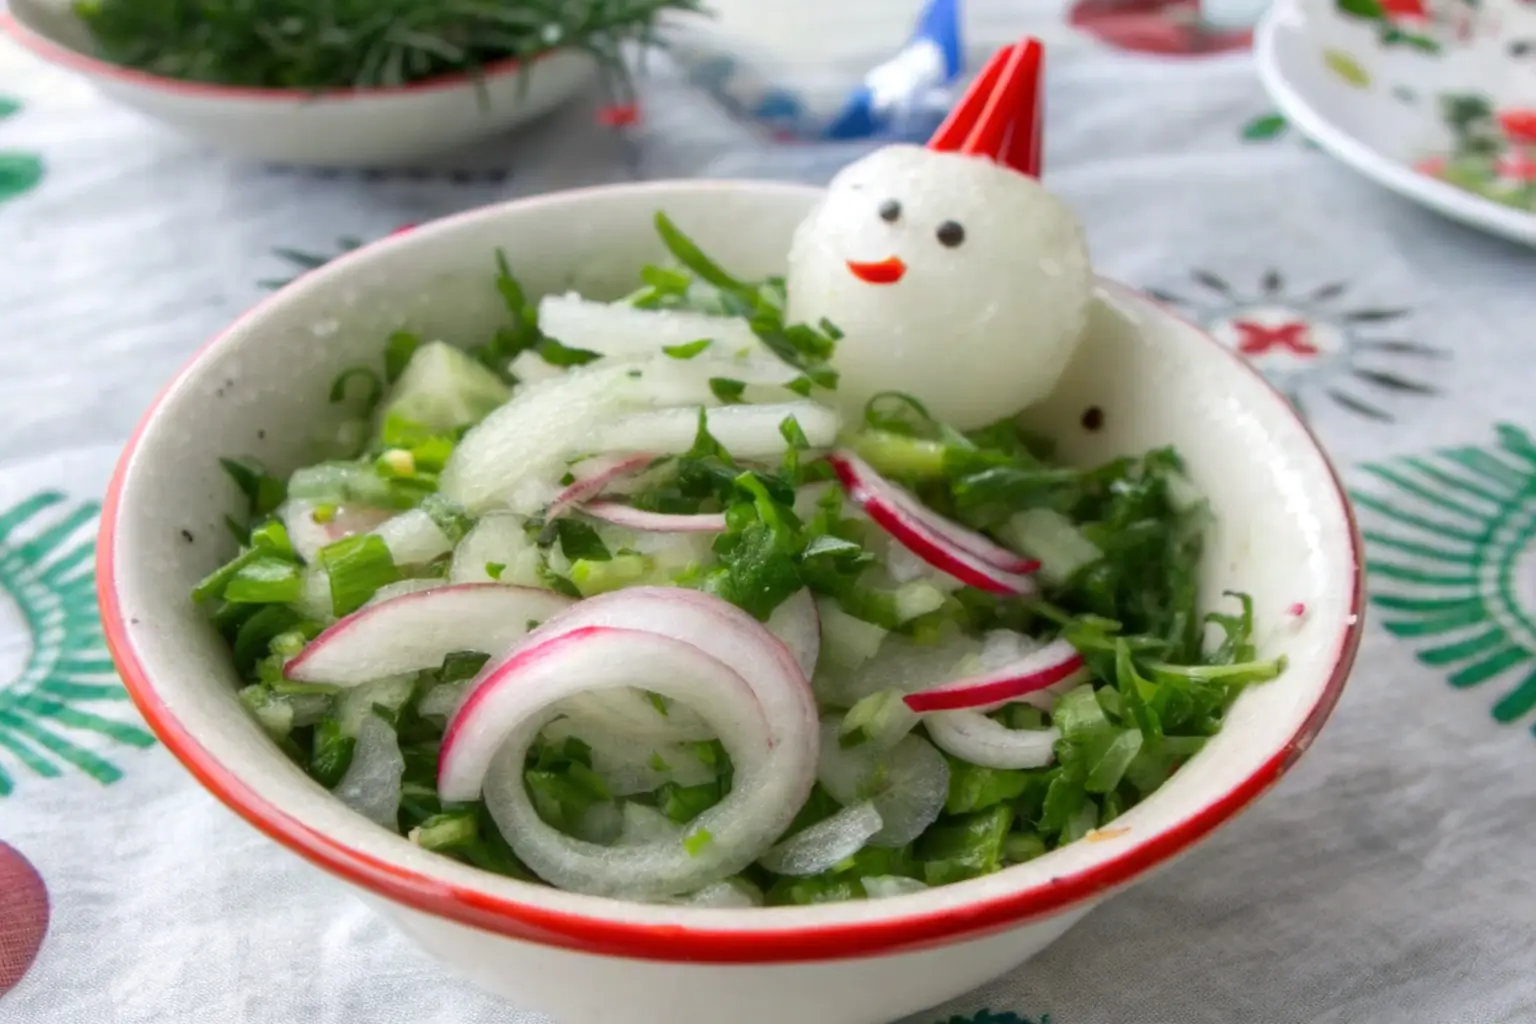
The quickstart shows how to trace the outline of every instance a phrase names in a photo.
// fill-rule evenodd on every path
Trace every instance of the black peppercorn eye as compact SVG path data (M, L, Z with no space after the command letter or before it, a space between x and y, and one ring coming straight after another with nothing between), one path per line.
M954 248L962 244L965 238L965 231L962 225L954 221L945 221L937 228L936 235L939 242L946 247Z
M894 223L900 218L901 212L901 206L899 202L893 199L886 199L878 206L878 215L885 221L889 223Z

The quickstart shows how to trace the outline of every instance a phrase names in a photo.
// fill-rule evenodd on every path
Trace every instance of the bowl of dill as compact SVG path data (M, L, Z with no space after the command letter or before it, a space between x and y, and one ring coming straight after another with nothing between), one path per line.
M896 146L850 168L827 190L767 183L675 181L564 192L473 210L364 247L276 292L213 340L150 408L120 461L104 505L97 571L106 639L131 695L169 751L234 812L364 896L411 939L477 984L557 1020L667 1024L725 1012L740 1024L884 1024L966 992L1037 954L1103 901L1185 854L1261 797L1310 747L1340 696L1362 633L1362 554L1350 506L1327 459L1290 405L1236 354L1143 295L1089 274L1068 213L1041 188L966 156ZM1015 380L1021 416L982 409L995 381L931 370L904 392L877 389L908 358L961 367L1007 309L1017 314L984 374ZM881 346L933 306L952 329ZM925 181L933 171L1012 188L1012 205L961 181ZM1046 372L1059 325L1075 348ZM840 323L800 312L830 297ZM1084 313L1052 322L1043 302ZM903 309L876 329L874 309Z
M563 3L546 0L362 0L320 5L300 0L178 0L12 0L0 16L0 29L37 57L86 79L111 98L182 134L242 158L284 164L337 167L389 165L477 143L545 114L589 86L599 71L622 93L628 86L622 47L648 38L653 21L664 10L695 10L697 0L609 0L603 3Z

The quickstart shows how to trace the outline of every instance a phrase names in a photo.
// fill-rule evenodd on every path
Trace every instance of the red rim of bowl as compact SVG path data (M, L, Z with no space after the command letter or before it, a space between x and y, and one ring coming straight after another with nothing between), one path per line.
M546 51L526 61L520 58L509 58L482 66L478 76L460 72L398 86L341 89L317 92L307 90L220 85L178 79L137 70L96 57L60 43L26 24L11 9L0 9L0 33L8 35L20 46L46 62L83 75L102 78L189 98L233 100L281 103L307 102L312 103L395 97L444 91L474 84L476 79L489 80L519 71L525 64L532 65L558 51Z
M265 299L205 345L155 399L136 428L115 469L102 509L96 565L98 594L107 645L132 699L156 735L206 789L263 833L313 863L351 883L415 910L516 939L594 954L670 962L755 963L832 960L909 951L994 932L1058 913L1122 886L1139 875L1187 850L1272 787L1310 746L1335 708L1355 660L1365 621L1363 543L1353 509L1336 469L1310 428L1255 368L1191 323L1204 338L1260 381L1291 414L1325 464L1349 529L1352 577L1349 615L1328 680L1302 724L1280 750L1229 791L1170 828L1091 868L1042 882L1027 889L945 909L870 921L818 924L783 930L747 930L619 921L536 906L436 879L382 860L302 824L265 799L220 764L159 697L131 642L115 584L116 525L126 473L143 434L166 396L208 350L277 295ZM402 244L393 236L360 248L332 263L358 258L376 245ZM451 217L448 221L484 215L492 206ZM1124 286L1115 286L1142 301L1154 301Z

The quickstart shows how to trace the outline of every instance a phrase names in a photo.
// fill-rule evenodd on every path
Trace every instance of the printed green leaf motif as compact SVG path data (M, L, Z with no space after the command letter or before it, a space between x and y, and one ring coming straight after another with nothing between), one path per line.
M1284 134L1287 129L1288 125L1284 117L1276 112L1256 118L1245 125L1242 131L1242 138L1247 141L1268 141L1278 138Z
M18 101L8 97L0 96L0 121L17 114L22 108L22 104Z
M153 737L138 725L104 646L96 602L93 566L95 526L100 512L95 502L70 507L63 495L46 491L0 513L0 600L12 606L28 632L29 647L23 668L15 678L0 680L0 798L9 794L17 787L17 766L40 778L55 778L71 767L105 785L119 780L122 771L101 752L104 745L117 744L141 748L153 745Z
M1367 20L1382 20L1386 17L1383 5L1377 0L1336 0L1336 7L1342 13Z
M1051 1019L1048 1014L1037 1019L1024 1017L1008 1011L999 1013L988 1009L980 1011L972 1017L953 1016L946 1021L937 1022L940 1024L1051 1024Z
M43 178L45 170L42 160L34 154L8 152L0 152L0 203L15 197L33 189Z
M1489 712L1499 723L1516 723L1536 713L1536 592L1528 583L1536 569L1536 444L1525 429L1506 424L1496 427L1497 440L1489 446L1448 448L1423 457L1406 457L1362 466L1370 482L1354 491L1369 555L1367 567L1372 601L1386 631L1413 644L1420 662L1444 674L1453 689L1491 688L1496 692Z

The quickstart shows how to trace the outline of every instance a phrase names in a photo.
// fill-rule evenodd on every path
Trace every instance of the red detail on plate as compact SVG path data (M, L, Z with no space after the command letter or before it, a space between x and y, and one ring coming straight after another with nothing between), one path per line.
M1536 148L1530 152L1514 149L1499 158L1496 164L1496 172L1501 180L1521 185L1536 182Z
M1326 683L1293 736L1253 772L1166 829L1130 844L1102 863L1022 889L966 899L958 887L951 905L919 913L889 914L870 921L815 921L817 908L800 908L811 922L773 927L769 915L755 916L756 927L708 927L676 923L634 922L540 905L538 890L530 886L527 900L456 883L397 864L310 827L263 797L219 759L164 700L141 660L119 594L116 571L118 523L127 471L159 406L226 335L222 333L209 341L158 395L136 427L114 471L101 510L95 577L106 643L133 702L164 745L207 790L267 836L351 884L415 910L524 941L595 954L665 962L750 964L837 960L940 947L1038 921L1109 894L1193 847L1275 785L1314 741L1338 703L1358 653L1366 616L1364 546L1355 514L1336 470L1329 464L1332 487L1350 535L1349 607ZM266 314L275 297L256 304L225 331L233 331ZM1283 403L1284 397L1238 354L1218 345ZM1100 278L1100 285L1128 302L1138 301L1138 292ZM433 225L438 228L485 215L470 210ZM1322 445L1308 425L1296 417L1297 426L1321 452ZM371 247L365 246L334 261L357 259ZM546 197L518 201L529 205L558 201ZM498 888L521 888L505 879L496 879ZM1202 334L1204 328L1170 313Z
M1240 334L1239 351L1245 355L1261 356L1276 348L1281 348L1301 356L1317 356L1318 348L1308 340L1309 325L1304 322L1291 322L1271 326L1244 320L1234 320L1231 325Z
M598 119L601 124L608 127L627 127L637 124L640 118L640 113L638 105L634 103L605 106L598 113Z
M1094 36L1106 44L1123 50L1164 55L1191 55L1214 54L1250 48L1252 40L1252 30L1217 30L1205 28L1200 22L1198 0L1081 0L1071 8L1068 23Z
M399 226L389 233L388 237L392 237L410 232L418 226L414 223L408 223Z
M867 283L874 284L893 284L901 279L907 268L903 261L894 256L883 260L872 262L847 261L847 266L854 276Z
M1382 0L1382 9L1390 20L1418 20L1427 19L1428 13L1422 0Z
M50 915L47 891L41 878L29 862L16 850L0 842L0 995L6 993L20 981L35 960L46 932Z
M1536 109L1510 109L1498 113L1498 120L1503 133L1513 142L1521 144L1536 145Z
M1289 606L1288 610L1288 614L1294 617L1300 617L1306 615L1306 605L1301 602L1296 602Z

